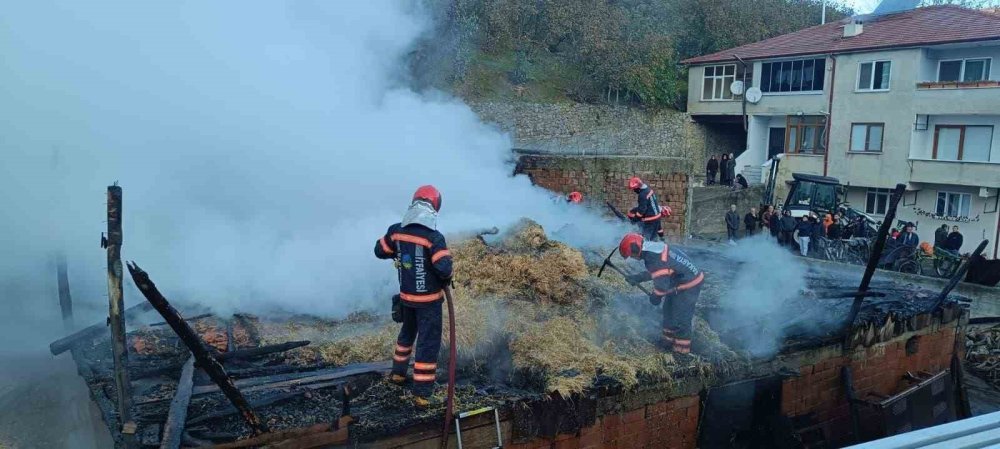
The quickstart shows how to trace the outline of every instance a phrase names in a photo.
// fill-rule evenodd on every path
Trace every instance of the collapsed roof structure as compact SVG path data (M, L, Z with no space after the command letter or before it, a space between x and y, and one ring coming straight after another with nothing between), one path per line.
M708 273L696 319L693 355L673 355L658 348L659 312L617 275L596 276L605 255L572 248L549 238L539 225L526 220L498 237L481 236L452 243L456 269L455 301L459 349L457 410L497 407L508 438L521 441L577 432L632 401L662 401L738 381L797 375L787 364L774 362L796 354L829 347L862 348L877 346L920 330L962 323L956 295L941 301L941 294L898 279L877 279L870 287L874 292L854 322L846 322L858 283L857 267L829 265L800 266L769 281L758 273L787 269L783 266L764 266L736 250L692 242L681 247ZM396 434L423 435L424 440L439 438L442 408L419 411L402 399L407 390L381 381L388 368L396 327L384 314L359 311L337 320L308 316L211 315L196 306L182 309L190 325L223 364L239 390L278 442L325 430L344 416L351 416L350 429L321 443L366 442L374 444ZM241 415L203 373L193 371L188 349L171 329L161 323L135 328L127 334L136 440L143 447L160 447L171 420L171 404L190 375L190 404L179 426L185 446L248 447L252 432ZM116 410L112 345L105 335L91 335L58 345L72 350L80 371L117 442L122 442ZM769 296L766 302L753 302L754 290Z

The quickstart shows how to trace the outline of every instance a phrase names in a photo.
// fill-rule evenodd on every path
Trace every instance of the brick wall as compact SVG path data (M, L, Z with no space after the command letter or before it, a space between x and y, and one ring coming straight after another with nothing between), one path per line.
M791 378L783 382L781 412L791 418L807 416L813 424L823 429L826 436L836 443L841 440L837 437L850 435L850 417L841 372L842 366L850 366L856 398L863 399L870 394L889 396L899 393L906 385L903 379L907 372L922 372L937 373L949 367L955 340L955 326L942 326L936 330L922 334L905 335L895 340L867 347L860 347L845 355L835 355L800 367L800 376ZM915 339L915 353L907 354L906 345L911 338Z
M661 204L672 208L672 216L662 221L665 233L670 236L683 236L687 211L688 175L677 171L678 167L673 161L654 158L595 157L536 155L520 155L517 171L529 176L534 184L556 192L565 193L580 191L592 206L604 209L603 202L610 201L622 214L636 206L636 194L627 188L627 180L633 176L639 176L658 194Z
M700 404L699 397L695 395L678 398L619 414L606 415L599 417L594 425L582 429L575 434L562 434L553 439L540 438L526 443L504 446L513 449L636 449L683 449L696 447Z

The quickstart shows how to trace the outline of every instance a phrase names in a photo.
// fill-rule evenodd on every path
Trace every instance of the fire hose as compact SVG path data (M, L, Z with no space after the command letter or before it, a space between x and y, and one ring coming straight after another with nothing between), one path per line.
M449 320L449 352L448 375L447 398L444 426L440 447L442 449L447 449L449 438L450 425L453 418L454 408L457 351L456 346L456 335L454 309L451 288L447 285L444 290L447 304Z

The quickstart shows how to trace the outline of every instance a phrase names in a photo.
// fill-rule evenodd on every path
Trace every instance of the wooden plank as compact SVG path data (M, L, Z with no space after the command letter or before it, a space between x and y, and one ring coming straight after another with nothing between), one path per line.
M318 373L313 372L299 373L244 379L236 381L235 385L245 391L256 391L265 389L289 387L340 379L353 376L371 373L383 373L391 370L392 361L353 364L330 370L324 370ZM195 386L194 395L200 395L219 391L219 387L215 385Z
M255 436L267 432L267 427L249 405L246 399L235 385L220 362L213 357L204 343L190 326L169 303L158 290L145 271L132 261L128 267L133 280L136 286L177 334L194 356L199 367L207 373L233 405L240 411L242 416Z
M78 344L101 335L106 335L108 324L106 320L101 322L94 324L53 342L49 345L50 352L54 355L58 355L72 348ZM144 313L153 310L152 305L146 302L142 302L129 308L124 311L126 321L133 320Z
M166 422L164 426L162 441L160 445L160 449L179 449L181 445L187 417L187 411L192 395L195 357L191 356L185 363L181 373L175 394L170 406Z
M309 345L311 342L307 340L303 341L294 341L278 344L263 346L255 348L244 349L222 353L217 356L217 359L221 361L257 357L282 352Z
M132 421L132 407L131 386L128 374L128 358L123 298L122 279L123 272L120 254L123 243L122 222L122 188L116 185L107 187L107 236L103 242L107 255L108 297L109 303L109 322L111 329L112 351L114 366L114 378L116 390L116 404L120 419L119 424L125 438L129 439L125 429ZM128 441L125 446L132 446Z
M69 331L74 328L73 319L72 301L69 286L67 264L65 253L61 252L57 255L57 276L58 294L62 318L65 330Z

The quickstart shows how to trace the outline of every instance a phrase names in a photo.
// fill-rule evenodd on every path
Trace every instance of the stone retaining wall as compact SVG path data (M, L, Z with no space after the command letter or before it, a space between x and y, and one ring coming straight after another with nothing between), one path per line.
M628 178L639 175L659 196L661 205L668 205L672 210L672 216L662 221L665 234L676 237L683 236L687 212L688 182L689 176L679 171L681 167L674 161L654 158L632 157L598 157L535 155L520 155L516 172L528 175L534 184L559 193L578 191L584 195L585 200L600 207L607 200L623 213L636 206L636 194L627 188Z

